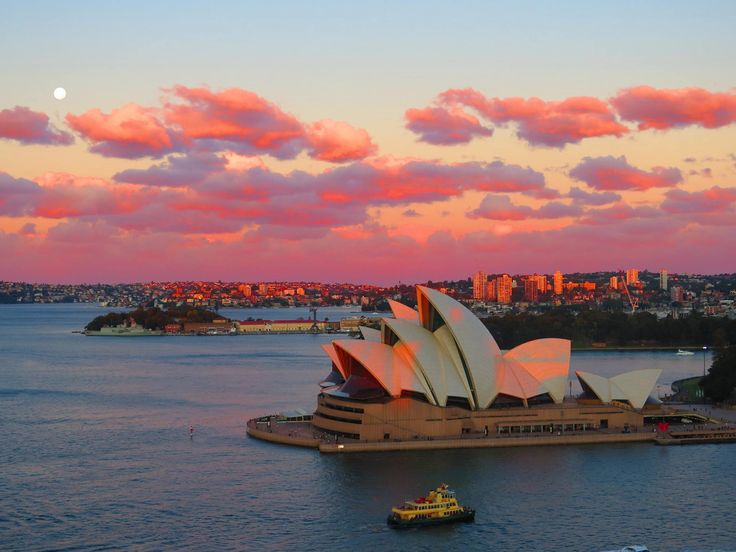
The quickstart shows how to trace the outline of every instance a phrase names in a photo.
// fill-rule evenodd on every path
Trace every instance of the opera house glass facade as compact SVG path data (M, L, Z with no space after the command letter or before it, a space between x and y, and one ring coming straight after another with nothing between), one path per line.
M588 373L577 373L584 393L575 399L565 397L570 369L570 341L561 339L541 339L528 342L506 352L500 350L495 340L481 321L459 302L434 289L417 286L417 311L392 300L393 318L382 318L380 330L361 328L364 340L342 339L323 346L332 361L332 370L323 382L312 422L316 429L329 435L363 441L429 439L449 439L471 433L495 434L593 430L642 426L642 411L659 374L659 370L639 370L608 379Z

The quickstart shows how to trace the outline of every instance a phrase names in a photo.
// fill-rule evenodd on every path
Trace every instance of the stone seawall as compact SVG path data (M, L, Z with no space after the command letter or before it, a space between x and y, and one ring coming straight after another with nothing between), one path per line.
M635 433L603 433L599 432L582 434L523 437L506 436L502 437L492 436L485 438L444 439L396 441L354 442L349 441L339 442L321 440L311 435L311 424L302 424L274 423L270 428L262 422L258 423L251 419L247 426L247 434L251 437L276 443L317 449L321 452L330 454L371 452L477 448L496 448L530 446L557 446L591 444L654 442L657 435L649 432Z
M278 427L276 432L263 428L259 428L256 424L249 420L246 431L248 435L254 438L266 441L287 445L311 448L319 448L319 440L309 437L309 436L280 431Z
M654 433L633 433L621 434L596 434L524 437L492 437L481 439L459 439L408 441L385 441L365 443L320 443L318 449L323 453L346 453L421 450L446 449L497 448L529 446L556 446L590 444L645 442L654 442Z

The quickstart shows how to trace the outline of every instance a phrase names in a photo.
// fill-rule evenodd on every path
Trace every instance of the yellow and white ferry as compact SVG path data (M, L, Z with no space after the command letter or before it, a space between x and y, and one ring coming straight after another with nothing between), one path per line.
M427 496L404 502L402 506L394 507L387 520L389 525L395 527L405 527L441 524L460 521L470 522L474 520L475 512L472 508L460 506L453 491L449 490L448 485L443 483L436 490L431 490Z

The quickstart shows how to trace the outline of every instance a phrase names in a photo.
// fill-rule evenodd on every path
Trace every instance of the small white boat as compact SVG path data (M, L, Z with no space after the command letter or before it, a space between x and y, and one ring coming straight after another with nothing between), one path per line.
M695 354L694 352L680 349L679 348L676 354L680 356L691 356Z
M642 545L630 545L620 549L619 550L609 551L607 552L649 552L649 550L646 546Z

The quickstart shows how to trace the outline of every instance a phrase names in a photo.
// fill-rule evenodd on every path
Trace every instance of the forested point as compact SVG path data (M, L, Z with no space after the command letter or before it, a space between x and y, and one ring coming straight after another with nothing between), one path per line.
M708 373L700 382L700 386L703 390L704 395L714 402L736 404L736 345L731 345L715 352L713 363Z
M561 338L571 340L573 348L608 347L723 347L729 344L736 344L736 321L727 318L705 317L697 313L678 319L668 318L658 319L653 313L641 312L633 315L589 310L577 312L561 309L556 309L542 314L510 313L502 317L489 317L482 320L496 340L501 349L510 349L530 340L545 338Z
M215 319L225 318L216 313L203 309L195 309L190 307L182 306L163 310L157 307L145 308L141 307L129 312L114 312L94 318L90 323L85 326L85 330L92 331L98 331L103 327L113 327L127 323L131 318L138 325L150 330L162 330L168 324L179 324L185 322L211 322Z

